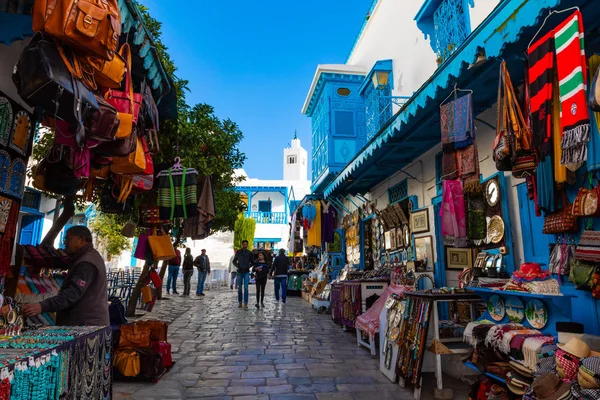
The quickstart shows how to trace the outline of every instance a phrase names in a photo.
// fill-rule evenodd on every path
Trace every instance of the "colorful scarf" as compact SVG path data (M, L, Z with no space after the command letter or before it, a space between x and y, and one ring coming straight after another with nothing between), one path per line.
M445 180L443 183L443 203L440 212L442 219L442 234L444 243L449 246L460 247L467 247L467 239L466 220L465 205L462 182L458 180Z
M441 106L440 109L441 130L442 134L442 144L444 151L449 151L464 148L472 144L475 135L474 130L473 117L472 96L470 93Z
M582 16L579 11L575 11L572 15L560 24L554 31L556 53L557 71L558 76L561 107L561 122L563 155L561 160L561 164L574 171L580 167L587 159L587 143L590 138L590 123L586 95L586 61L584 45L584 32Z
M442 180L454 180L459 177L457 160L456 151L447 151L449 152L444 151L442 155Z
M535 337L526 339L523 344L522 349L524 356L524 364L530 369L535 371L537 364L539 358L538 355L540 354L542 346L549 344L553 344L555 339L550 336L542 336L540 337Z
M550 32L530 46L528 50L528 77L530 101L531 123L533 137L532 144L534 148L539 149L550 140L551 134L551 117L553 77L554 77L554 47L553 32Z

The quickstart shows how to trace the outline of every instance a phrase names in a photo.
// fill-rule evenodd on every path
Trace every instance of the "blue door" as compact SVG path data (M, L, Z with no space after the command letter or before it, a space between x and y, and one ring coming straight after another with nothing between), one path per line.
M542 234L544 220L542 216L537 216L535 210L535 203L528 199L526 183L523 183L517 186L523 247L524 253L524 262L535 262L543 266L547 266L550 252L550 245L554 236Z
M42 216L40 215L23 215L22 217L21 228L19 238L19 244L26 245L35 245L39 244L41 240Z

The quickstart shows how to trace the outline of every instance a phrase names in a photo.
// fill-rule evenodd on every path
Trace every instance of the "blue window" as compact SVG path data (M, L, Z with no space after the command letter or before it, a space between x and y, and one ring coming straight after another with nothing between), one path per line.
M408 197L408 183L407 178L398 184L388 189L389 204L393 204L403 200Z
M439 64L443 63L464 41L471 32L468 0L443 0L443 1L433 15L438 61Z
M269 199L268 201L259 201L258 204L258 211L261 212L269 212L270 214L272 207L272 203Z
M23 198L21 208L30 209L30 210L39 211L41 199L41 193L39 192L28 189L25 190Z
M346 136L354 135L354 111L335 111L335 130L337 135L348 135Z

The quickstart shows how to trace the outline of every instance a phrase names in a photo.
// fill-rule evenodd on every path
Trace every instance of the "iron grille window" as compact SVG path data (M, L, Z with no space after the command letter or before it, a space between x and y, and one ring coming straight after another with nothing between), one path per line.
M433 18L435 30L436 44L438 60L438 64L442 63L460 46L470 33L470 26L467 0L444 0L435 12Z
M33 191L27 190L24 194L22 202L22 206L28 208L32 209L39 210L41 199L41 194Z
M367 141L376 135L392 116L393 109L392 111L391 87L389 83L380 90L369 84L363 94L365 105Z
M442 192L442 182L443 182L442 178L443 168L442 169L443 154L444 153L440 152L436 154L435 158L435 162L436 184L436 192L439 196Z
M389 189L388 190L389 204L393 204L403 200L408 197L408 182L406 179L394 186Z

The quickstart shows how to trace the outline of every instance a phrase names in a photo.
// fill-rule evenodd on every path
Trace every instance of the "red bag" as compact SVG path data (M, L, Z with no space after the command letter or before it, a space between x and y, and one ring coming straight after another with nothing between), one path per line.
M119 113L132 115L132 121L135 126L137 123L139 114L143 98L142 94L134 93L131 72L132 67L131 52L128 44L126 43L122 46L123 56L126 60L125 86L124 91L110 89L107 96L107 102L116 108Z
M162 286L162 281L159 274L154 270L153 270L150 275L150 278L155 287L157 287L157 288Z
M164 368L170 368L173 364L172 359L171 348L171 344L167 342L161 341L152 341L151 344L151 349L156 352L160 354L162 358L162 364Z

